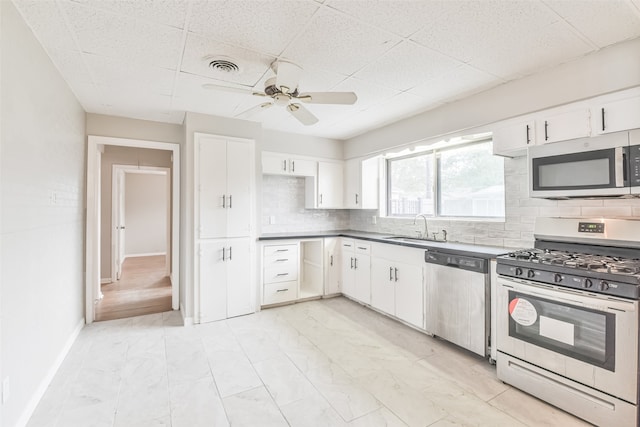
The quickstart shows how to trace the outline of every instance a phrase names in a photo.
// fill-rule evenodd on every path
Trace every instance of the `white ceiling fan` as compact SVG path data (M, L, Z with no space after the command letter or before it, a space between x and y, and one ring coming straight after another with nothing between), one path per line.
M318 118L302 105L302 103L313 104L330 104L353 105L357 100L357 95L353 92L299 92L298 85L302 72L302 68L292 62L280 60L271 64L271 68L276 75L266 80L264 92L256 92L213 84L206 84L202 86L207 89L214 89L238 92L272 98L272 100L257 105L237 115L246 117L268 108L274 105L283 106L298 120L304 125L309 126L318 122Z

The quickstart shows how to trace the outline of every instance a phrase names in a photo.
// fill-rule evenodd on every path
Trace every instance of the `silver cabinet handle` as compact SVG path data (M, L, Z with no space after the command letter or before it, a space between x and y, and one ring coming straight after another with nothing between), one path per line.
M232 208L232 195L229 195L229 206L227 207Z
M277 249L276 252L287 252L290 250L286 249Z
M395 282L399 281L398 280L398 269L396 268L394 268L394 271L395 275L394 273L395 278Z
M226 208L226 195L223 195L222 198L222 207L225 208Z
M284 288L286 289L280 289L276 290L277 293L281 292L285 292L288 291L288 288Z
M286 173L287 167L287 161L285 160L283 160L283 171L285 171Z
M333 255L331 255L330 258L330 265L333 266Z
M229 260L232 260L232 248L230 245L229 250Z
M357 247L358 249L363 250L367 250L367 248L365 247Z
M276 262L285 262L289 260L290 259L276 259Z
M291 162L292 166L292 172L295 172L295 161L292 160Z
M281 277L289 275L289 273L280 273L275 276L277 277Z
M354 258L352 257L350 258L351 262L350 268L353 269L354 267Z
M323 202L323 196L324 195L320 194L320 206Z
M358 202L358 195L356 192L355 197L355 203L357 206Z
M390 267L390 273L389 280L392 281L393 279L393 267Z
M223 247L222 250L223 253L222 256L223 254L222 259L224 261L226 261L226 248Z
M356 258L354 258L354 268L357 269L358 267L357 263L358 259Z

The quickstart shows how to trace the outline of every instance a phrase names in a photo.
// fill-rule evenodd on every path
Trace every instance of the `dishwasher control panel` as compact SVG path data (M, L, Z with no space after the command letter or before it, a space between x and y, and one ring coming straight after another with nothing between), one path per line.
M488 273L488 260L481 258L463 255L452 254L429 250L425 250L425 262L429 263L457 268L485 274Z

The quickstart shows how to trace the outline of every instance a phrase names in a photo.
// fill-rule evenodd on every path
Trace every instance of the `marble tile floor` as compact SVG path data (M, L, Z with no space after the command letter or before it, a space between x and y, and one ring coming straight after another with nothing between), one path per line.
M284 426L301 427L332 426L375 427L389 426L434 427L465 426L580 426L589 425L574 417L504 384L496 378L495 368L483 359L447 343L420 333L345 298L340 297L268 309L255 314L202 325L182 327L179 312L170 312L95 323L84 328L28 423L28 427L154 427L159 426L186 427L212 426L257 427Z

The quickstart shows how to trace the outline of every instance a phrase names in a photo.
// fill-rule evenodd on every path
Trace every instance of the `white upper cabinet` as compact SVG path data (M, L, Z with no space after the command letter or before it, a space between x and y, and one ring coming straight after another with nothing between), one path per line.
M318 161L318 174L316 180L308 178L306 185L306 199L305 208L332 209L339 209L343 208L343 187L344 183L343 172L343 162L338 162Z
M590 136L591 132L590 119L590 111L587 105L583 103L579 105L572 104L569 108L561 108L548 110L540 114L536 121L537 128L536 131L538 145Z
M252 152L250 142L233 141L211 136L200 136L195 140L196 159L198 170L196 175L197 237L202 238L213 238L249 236L251 229L251 164L249 160Z
M344 196L343 207L350 209L378 209L378 203L379 169L378 162L378 158L373 158L369 159L355 159L349 160L344 163Z
M501 124L493 130L493 154L510 157L525 155L528 147L535 144L535 120L530 116L529 118L522 118L515 121L508 121Z
M603 134L640 128L640 89L636 89L608 95L596 98L591 104L591 123L593 134Z
M299 176L315 176L317 173L317 161L309 159L298 158L292 157L287 154L265 152L262 155L262 174Z

